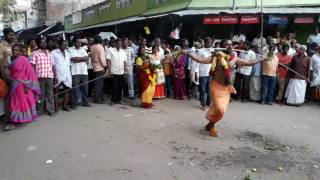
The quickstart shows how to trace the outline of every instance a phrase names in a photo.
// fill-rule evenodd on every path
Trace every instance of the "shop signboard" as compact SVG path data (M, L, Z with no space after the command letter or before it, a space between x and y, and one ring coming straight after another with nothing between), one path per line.
M212 16L204 17L203 22L203 24L238 24L238 17L236 16L230 16L224 15L226 16Z
M314 22L314 18L310 16L311 17L295 17L294 22L294 23L299 24L313 24Z
M270 15L269 18L269 24L273 24L284 25L288 24L288 16L280 16Z
M104 13L110 11L112 3L111 0L107 0L105 1L101 4L99 5L98 10L99 13Z
M227 16L221 16L220 19L221 24L238 24L238 17L236 16L229 16L225 15Z
M203 24L220 24L220 17L218 16L210 16L208 17L204 17L203 22Z
M79 11L72 14L72 24L78 24L82 22L82 15L81 11Z
M250 15L246 16L241 16L240 20L240 24L258 24L260 21L260 17L256 15Z
M95 12L93 8L91 7L87 9L84 11L85 18L86 17L90 17L94 16Z
M132 4L133 2L133 0L116 0L117 9L118 8L120 8L128 6Z

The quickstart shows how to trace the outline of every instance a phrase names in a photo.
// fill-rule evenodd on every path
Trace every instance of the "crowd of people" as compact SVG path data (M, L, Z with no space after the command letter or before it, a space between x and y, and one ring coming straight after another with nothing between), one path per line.
M110 105L122 103L123 96L130 99L140 98L142 108L153 108L153 99L173 98L179 100L194 98L200 100L200 108L204 110L210 106L207 116L210 122L206 127L212 136L216 136L216 130L213 125L222 118L230 100L229 96L233 92L232 99L243 102L252 101L272 105L275 101L281 105L302 105L306 101L318 101L320 97L320 39L319 28L316 28L314 33L309 36L307 46L299 44L295 38L294 33L289 33L285 36L281 36L280 32L266 38L259 35L250 42L243 33L238 33L229 39L221 40L199 36L191 43L186 39L168 42L164 39L157 37L149 42L143 37L138 39L118 38L103 39L97 35L90 37L75 36L70 42L61 38L44 38L30 39L26 45L19 43L13 30L7 27L3 32L6 39L0 43L1 78L0 83L0 114L5 122L5 130L12 130L19 124L27 123L36 120L45 113L53 117L61 110L68 111L77 110L79 106L92 107L91 103L105 104L110 94Z

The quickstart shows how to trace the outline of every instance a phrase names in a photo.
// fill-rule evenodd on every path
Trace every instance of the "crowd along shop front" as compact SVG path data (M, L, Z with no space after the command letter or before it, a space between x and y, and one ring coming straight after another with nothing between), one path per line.
M251 15L243 14L230 15L226 14L222 14L220 15L214 15L202 16L195 17L196 19L194 27L195 34L207 35L211 36L213 34L218 38L229 38L235 33L241 32L245 33L248 39L251 40L258 35L258 32L260 32L261 22L261 14L249 14ZM264 21L263 25L264 29L264 36L273 36L276 31L280 31L284 35L287 33L292 32L296 33L297 39L301 42L306 42L308 35L312 33L315 26L319 25L319 16L311 14L311 15L297 15L264 15L263 19Z

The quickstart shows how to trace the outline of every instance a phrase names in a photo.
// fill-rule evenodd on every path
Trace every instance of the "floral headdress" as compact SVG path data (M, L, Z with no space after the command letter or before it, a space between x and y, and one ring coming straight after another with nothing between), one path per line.
M226 79L226 84L230 85L231 83L232 85L231 78L231 73L228 62L229 61L233 60L234 56L232 55L228 55L220 51L217 51L213 56L213 58L211 66L211 74L214 75L215 75L216 69L217 64L219 63L223 66L224 72Z

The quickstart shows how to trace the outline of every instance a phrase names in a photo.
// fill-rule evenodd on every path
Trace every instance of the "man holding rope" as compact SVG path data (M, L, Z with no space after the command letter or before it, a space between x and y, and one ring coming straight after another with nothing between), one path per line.
M200 63L207 64L211 64L212 66L210 72L212 79L210 84L211 88L210 87L211 95L212 99L213 99L206 117L210 122L206 126L206 130L210 132L210 136L214 137L218 136L216 127L216 123L222 119L230 101L230 97L231 93L235 94L236 92L231 80L231 73L234 69L234 65L247 66L251 66L259 62L263 59L259 59L248 61L237 58L236 54L233 50L233 45L231 39L226 40L222 41L222 46L227 49L223 52L217 52L213 55L208 57L201 57L196 55L192 53L189 54L192 59Z

